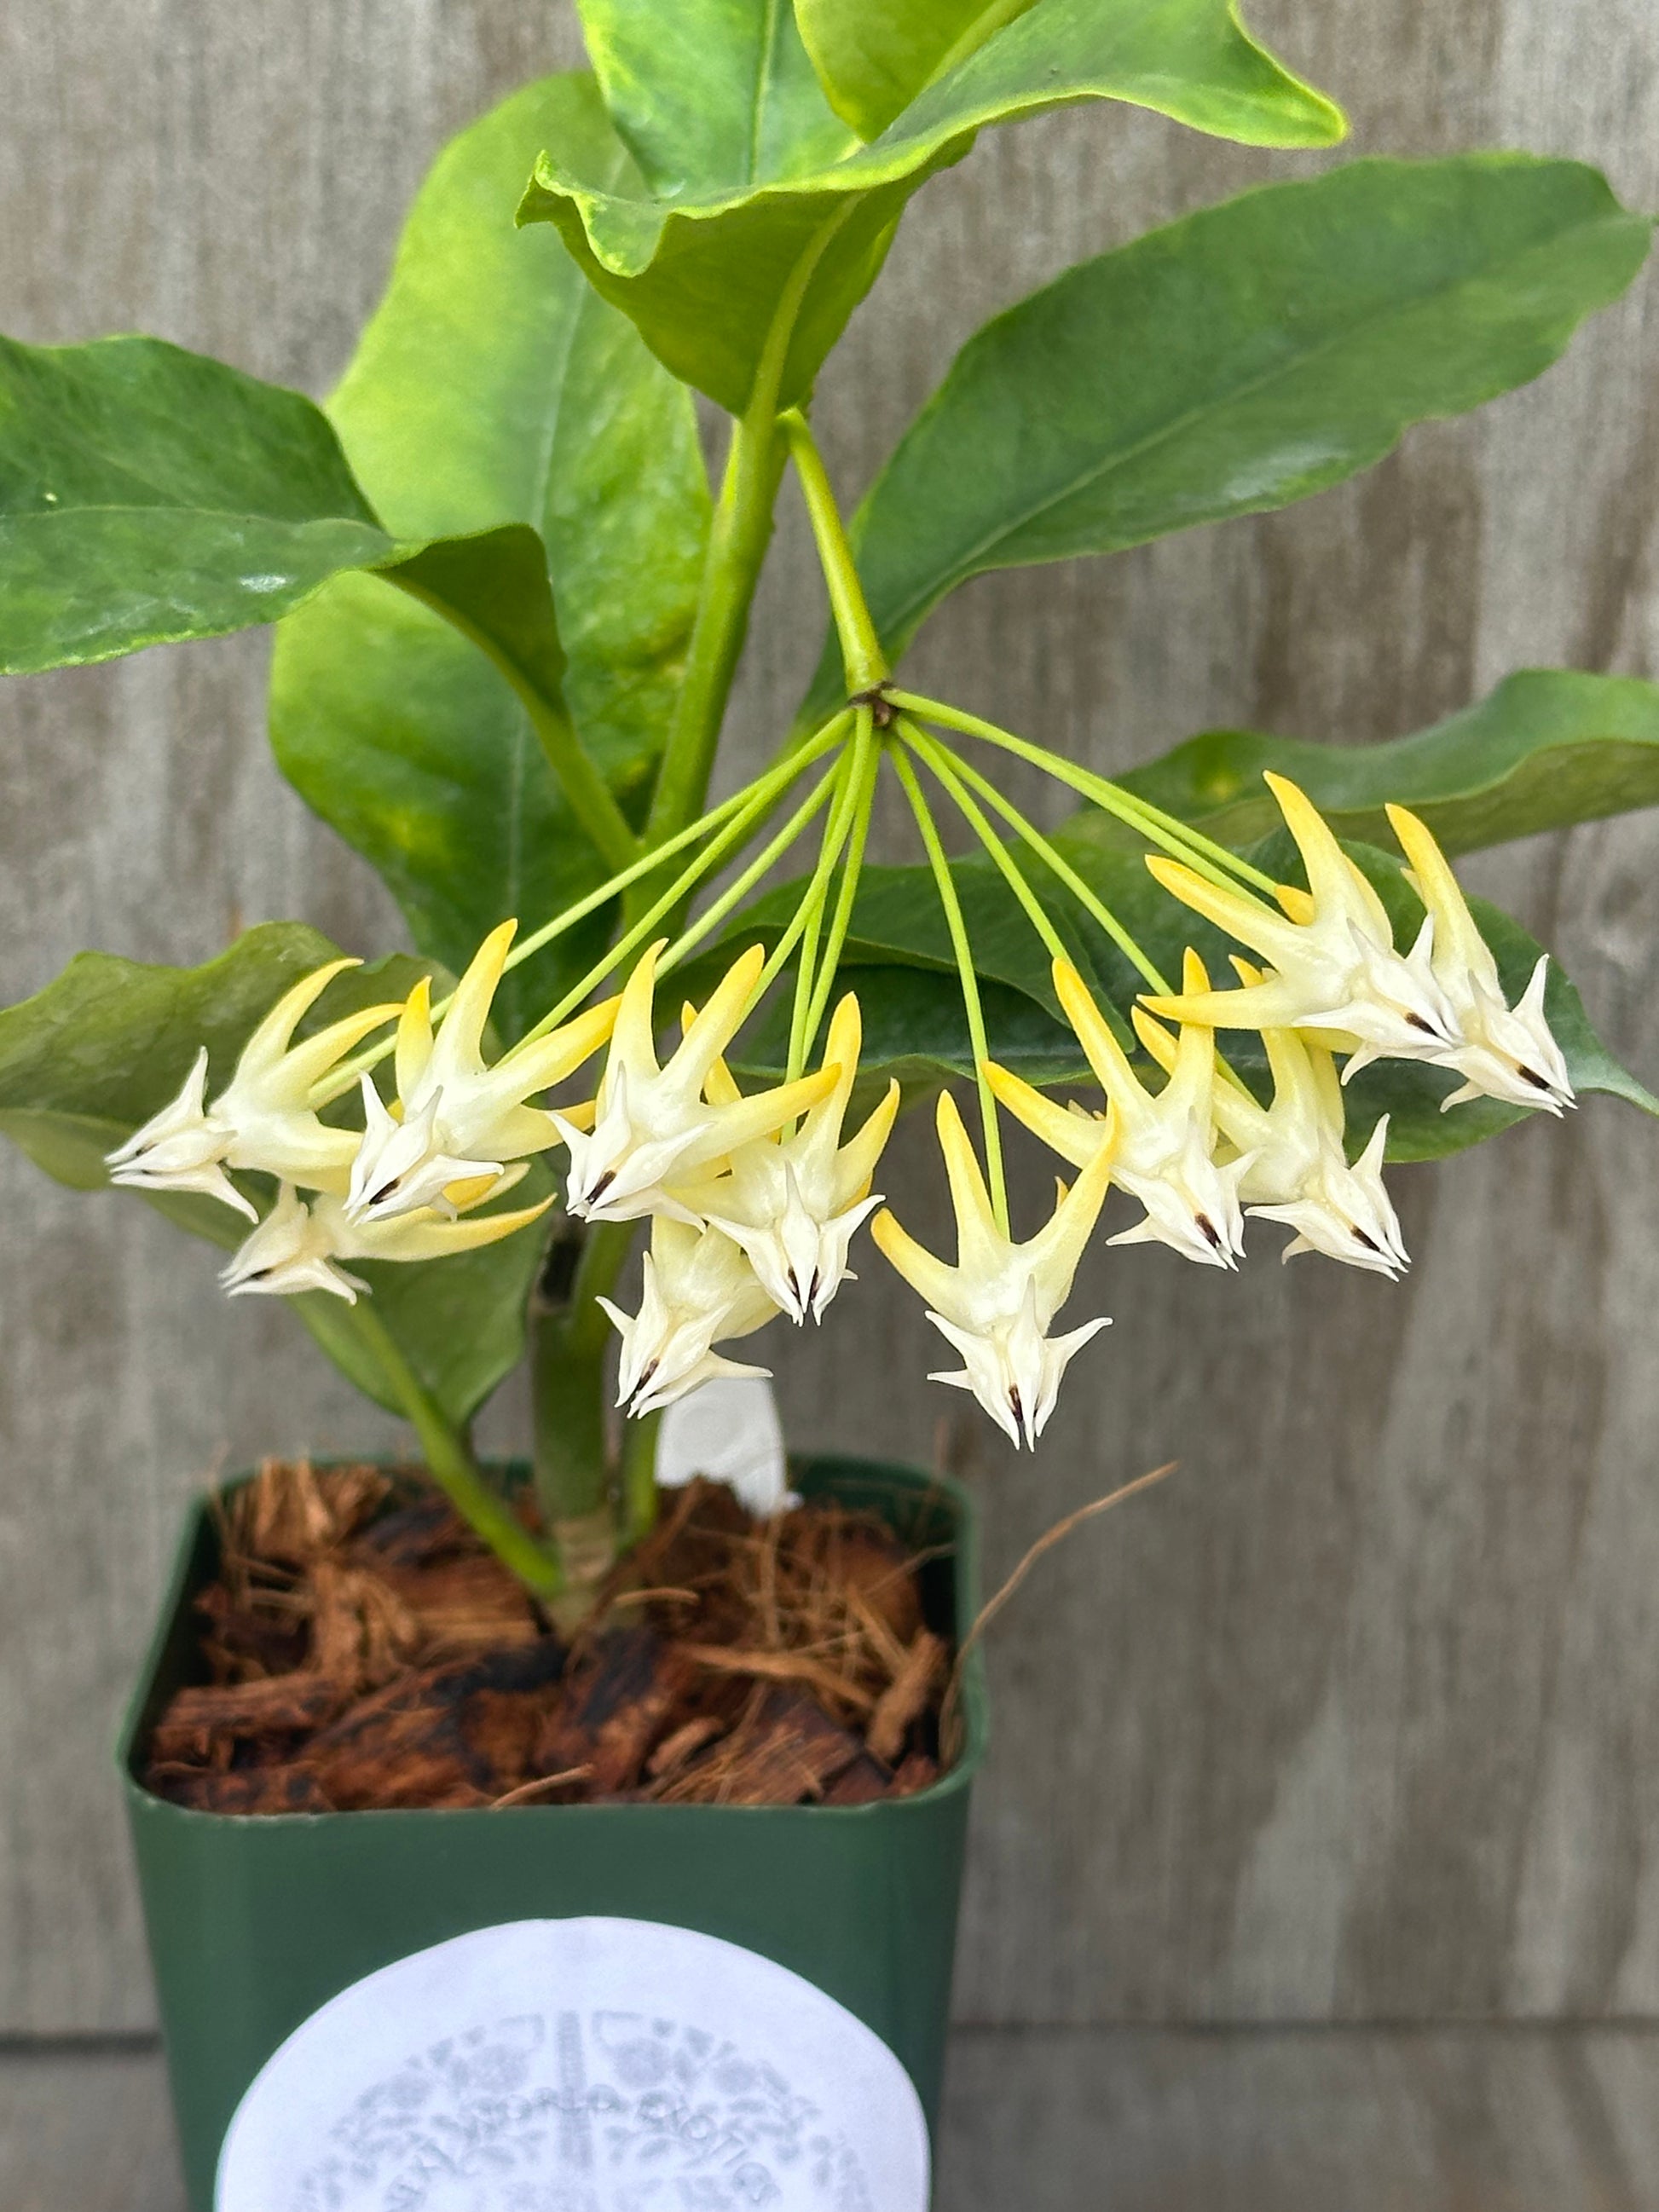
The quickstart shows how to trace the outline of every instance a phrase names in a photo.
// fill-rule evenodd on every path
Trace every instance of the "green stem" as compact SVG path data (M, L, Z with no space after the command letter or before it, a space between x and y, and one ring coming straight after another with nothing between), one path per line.
M647 823L645 838L653 844L675 832L702 804L732 683L746 634L750 609L773 527L773 511L786 449L775 427L775 384L767 392L759 382L750 410L735 423L709 540L687 662Z
M1061 882L1157 993L1169 995L1171 987L1131 934L1079 873L1027 817L989 781L963 760L941 745L939 750L949 758L957 775L990 805Z
M562 1627L574 1627L618 1553L619 1517L613 1488L606 1409L610 1323L598 1297L611 1290L631 1249L636 1224L605 1222L582 1229L566 1222L550 1246L529 1310L535 1481L547 1531L559 1554L566 1589L556 1615Z
M560 1565L541 1546L485 1481L461 1431L450 1422L378 1315L361 1301L351 1311L348 1323L365 1351L373 1358L416 1431L429 1474L465 1522L536 1596L546 1598L557 1595L564 1583Z
M963 711L907 693L890 693L892 702L922 719L976 738L1030 763L1095 803L1156 845L1221 887L1236 891L1240 880L1271 894L1275 890L1274 879L1222 846L1115 784L1011 732Z
M839 766L826 772L811 792L739 875L666 950L659 963L659 973L665 973L682 962L723 921L799 836L811 818L834 795L841 772Z
M818 951L830 878L850 836L860 860L868 830L872 794L866 767L874 726L869 708L860 708L857 714L856 732L845 769L845 780L834 818L826 831L814 876L805 896L810 910L797 968L787 1065L787 1080L799 1079L817 1031L812 1009L820 1004ZM839 941L829 956L838 961Z
M532 682L524 669L481 629L468 621L443 598L392 572L387 580L444 617L487 656L523 705L544 754L576 817L603 858L614 868L624 868L639 854L640 844L593 760L583 746L562 700L551 699Z
M875 742L872 714L867 708L860 709L854 751L864 750L864 765L855 772L862 778L857 790L853 830L829 933L815 983L806 1024L803 1054L810 1054L830 1000L850 924L872 818L875 793L883 748Z
M997 1224L1006 1237L1009 1233L1009 1214L996 1105L984 1071L989 1052L971 946L947 859L911 763L904 752L891 754L895 771L910 803L927 854L955 951L974 1060L991 1197Z
M858 576L855 562L830 482L804 413L792 409L780 418L806 504L841 645L848 692L854 695L869 691L885 681L890 670Z
M1052 959L1071 961L1071 955L1028 881L951 764L950 755L914 723L902 719L898 726L908 749L924 762L951 799L1016 896Z
M745 805L590 970L526 1035L526 1042L553 1030L645 941L729 851L746 842L751 832L772 809L789 784L835 740L826 733L826 744L805 749L783 765L787 772L779 781L767 777ZM806 818L820 801L823 786L817 787L791 821ZM764 868L757 861L740 881L753 881ZM733 902L729 893L715 905L724 913ZM675 947L665 958L664 968L684 951ZM794 834L787 827L778 836L787 844ZM833 770L823 784L833 781Z
M625 1426L623 1452L623 1550L632 1550L652 1529L657 1519L656 1450L662 1413L659 1411L629 1420Z

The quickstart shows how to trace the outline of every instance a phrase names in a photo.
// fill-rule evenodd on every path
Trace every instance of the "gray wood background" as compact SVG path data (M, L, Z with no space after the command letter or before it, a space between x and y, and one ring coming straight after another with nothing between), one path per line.
M1011 2024L1638 2014L1659 2010L1659 1156L1651 1124L1599 1101L1566 1128L1532 1127L1448 1168L1397 1177L1417 1273L1405 1288L1265 1256L1227 1283L1156 1252L1108 1255L1078 1294L1118 1324L1079 1370L1039 1460L1015 1462L919 1380L935 1352L917 1305L872 1261L824 1332L776 1347L796 1438L924 1457L943 1448L986 1498L994 1571L1066 1509L1171 1455L1180 1476L1054 1556L995 1639L998 1746L981 1797L958 1988L964 2018ZM1528 663L1656 672L1659 287L1650 281L1593 326L1543 383L1462 423L1421 429L1377 472L1281 517L1186 536L1116 562L983 581L960 596L915 654L918 674L1104 767L1223 720L1361 742L1420 725ZM521 0L15 0L0 12L0 324L36 341L143 327L320 393L379 291L404 204L444 135L519 80L579 54L569 10ZM106 1751L183 1497L207 1468L265 1449L379 1444L388 1427L331 1376L281 1311L219 1302L208 1261L135 1205L62 1194L9 1154L0 1169L0 2033L134 2030L153 2016ZM82 945L171 962L204 958L248 921L301 914L366 951L396 940L379 888L276 778L261 736L264 643L256 636L9 686L0 696L0 1001L35 989ZM823 387L819 418L842 488L855 494L971 327L1069 260L1298 161L1218 147L1150 117L1095 111L996 137L932 186ZM1659 204L1659 32L1647 0L1258 0L1260 29L1352 109L1356 151L1518 145L1599 159L1628 201ZM1659 830L1642 819L1516 850L1473 872L1559 948L1617 1050L1659 1075ZM820 634L810 549L793 514L781 533L734 720L735 759L757 760L786 717ZM927 1131L908 1129L890 1176L929 1176Z

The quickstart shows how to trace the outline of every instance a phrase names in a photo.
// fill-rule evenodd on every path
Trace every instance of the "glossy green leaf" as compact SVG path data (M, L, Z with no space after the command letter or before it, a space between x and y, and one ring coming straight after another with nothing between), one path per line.
M881 637L896 657L933 606L958 584L985 571L1121 549L1197 524L1279 507L1335 483L1379 459L1413 422L1459 413L1537 375L1559 356L1580 320L1624 290L1646 258L1651 225L1620 208L1598 173L1580 164L1510 155L1480 155L1433 161L1361 161L1312 180L1264 187L1147 234L1074 269L995 319L969 341L878 478L854 525L860 574Z
M517 523L539 531L558 606L566 696L581 735L625 805L643 796L682 667L709 520L691 397L652 358L627 320L597 297L552 237L515 232L509 211L536 150L550 137L573 145L617 181L635 173L586 75L550 78L526 88L464 132L441 154L412 209L388 289L329 409L364 485L398 529L416 538ZM310 804L375 865L399 901L417 944L452 968L462 967L487 929L509 914L534 927L601 880L605 871L573 822L519 697L478 653L408 598L356 576L340 580L279 629L272 681L272 738L281 765ZM592 956L606 926L602 915L507 977L495 1011L505 1036L519 1036Z
M224 953L195 969L144 965L100 953L79 954L54 981L30 1000L0 1012L0 1130L55 1179L86 1191L107 1186L104 1155L176 1094L203 1043L210 1049L210 1091L228 1078L250 1031L286 988L338 953L327 939L303 924L274 923L250 929ZM517 1361L522 1348L525 1305L540 1247L533 1229L479 1251L418 1266L364 1265L380 1316L453 1419L465 1419ZM322 1346L356 1385L395 1412L402 1409L349 1330L349 1307L320 1292L288 1302ZM397 956L337 977L307 1018L301 1034L340 1018L355 1006L404 995L432 965ZM198 1195L149 1194L146 1200L177 1225L227 1250L241 1243L248 1224L225 1206ZM508 1203L534 1202L550 1185L539 1163Z
M635 156L647 189L660 195L740 189L821 169L851 150L857 139L826 101L787 0L578 0L585 38L611 117Z
M649 345L676 374L737 413L748 404L763 355L776 370L779 405L800 399L854 307L875 279L905 204L928 175L965 155L977 130L1079 100L1113 99L1152 108L1198 129L1256 145L1325 145L1342 134L1340 112L1285 72L1244 33L1229 0L1044 0L933 83L874 143L811 173L678 192L624 191L595 171L581 146L550 142L519 212L521 222L552 222L594 286L632 317ZM724 101L700 76L684 81L685 98ZM676 10L665 5L640 12L659 29ZM750 0L730 0L733 13L746 15Z
M832 108L866 141L879 135L936 76L945 75L997 32L1034 4L1036 0L793 0L801 34Z
M0 339L0 672L21 672L106 659L158 641L210 635L275 619L338 571L395 559L398 549L365 500L324 416L304 398L154 338L114 337L80 345L39 349Z
M1640 679L1559 671L1522 671L1505 679L1486 699L1422 732L1381 744L1338 745L1231 731L1206 732L1121 779L1126 787L1223 842L1239 847L1267 834L1279 821L1277 808L1261 781L1264 769L1287 775L1304 787L1340 836L1372 841L1387 836L1385 806L1391 800L1421 813L1446 851L1459 853L1659 803L1659 686Z

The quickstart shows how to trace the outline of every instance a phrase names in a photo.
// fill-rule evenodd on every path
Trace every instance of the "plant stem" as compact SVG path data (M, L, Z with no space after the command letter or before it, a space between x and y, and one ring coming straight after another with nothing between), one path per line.
M926 764L947 793L1022 906L1035 931L1053 959L1071 962L1070 954L1054 924L1025 878L951 764L951 756L915 724L902 720L898 726L908 745Z
M1107 779L1064 760L1061 757L963 710L905 693L890 693L893 703L921 718L982 740L1027 761L1087 798L1170 854L1221 887L1236 890L1239 880L1273 894L1274 879L1222 846Z
M701 806L732 683L745 636L750 605L773 528L773 512L786 451L775 423L775 379L768 392L759 380L749 411L735 423L709 541L687 662L646 826L646 841L653 844L675 832Z
M527 1033L524 1041L528 1042L556 1027L610 974L638 948L730 850L743 845L794 779L834 740L827 738L825 744L807 748L783 766L788 772L778 781L763 778L763 786L690 865L602 957ZM791 818L793 822L804 822L822 801L824 787L833 781L833 770ZM771 863L763 860L753 864L740 880L746 887ZM730 891L708 911L720 918L735 901ZM792 841L795 832L787 824L766 851ZM665 957L664 968L682 955L688 938L681 938L678 947ZM706 934L707 914L697 926L698 933Z
M852 832L831 923L809 1006L803 1054L810 1054L829 1002L850 924L871 822L883 748L876 743L872 710L861 708L854 747L855 763L862 748L863 765L854 769L860 779Z
M858 577L855 562L829 477L804 413L792 409L780 418L806 503L842 653L848 689L852 695L869 691L886 680L889 668Z
M623 1452L623 1551L630 1551L650 1532L657 1519L656 1452L662 1413L659 1411L630 1419L625 1424Z
M468 1525L537 1597L553 1598L564 1586L560 1563L545 1551L483 1477L462 1431L450 1422L377 1314L361 1302L350 1311L349 1324L365 1351L373 1358L416 1431L429 1474Z
M840 769L828 770L807 797L738 876L666 950L659 963L659 973L665 973L684 960L720 924L796 841L814 815L830 800L836 788Z
M1168 995L1172 988L1133 937L1053 844L1000 792L996 786L950 750L939 744L938 750L950 760L957 775L987 801L1057 877L1157 993Z
M580 1227L567 1219L553 1237L529 1310L535 1480L545 1525L560 1559L565 1589L555 1613L561 1627L574 1627L587 1611L592 1594L616 1559L620 1531L608 1438L605 1404L610 1324L597 1298L611 1289L631 1248L635 1224L608 1223Z
M972 951L960 902L936 827L908 756L901 751L891 754L895 771L910 803L927 854L955 952L973 1054L991 1198L997 1223L1004 1236L1009 1235L1009 1213L996 1104L984 1071L989 1052Z

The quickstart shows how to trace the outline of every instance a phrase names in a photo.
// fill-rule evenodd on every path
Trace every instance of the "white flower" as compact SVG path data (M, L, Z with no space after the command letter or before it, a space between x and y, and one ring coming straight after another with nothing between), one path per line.
M829 1066L814 1076L744 1097L733 1094L713 1102L704 1096L704 1085L746 1015L764 966L764 954L757 946L737 960L694 1021L665 1066L658 1065L653 1038L653 989L660 943L644 953L623 990L591 1133L566 1115L552 1116L570 1152L568 1205L574 1214L595 1220L628 1220L653 1214L698 1226L700 1218L668 1188L716 1175L726 1158L808 1109L833 1090L839 1071Z
M770 1370L731 1361L713 1352L714 1343L753 1334L779 1310L758 1284L742 1250L721 1232L659 1215L653 1222L651 1249L643 1259L643 1292L638 1315L629 1316L606 1297L598 1299L623 1339L617 1403L638 1418L668 1404L714 1376L765 1376Z
M517 924L509 920L486 937L462 978L434 1036L431 1017L429 979L422 978L400 1011L395 1054L398 1105L388 1110L367 1075L362 1084L365 1131L353 1167L346 1210L354 1220L375 1223L433 1206L451 1214L509 1188L509 1164L561 1142L562 1119L524 1102L566 1079L605 1044L615 1018L617 1000L590 1009L545 1036L524 1040L488 1066L483 1059L483 1035Z
M1435 921L1429 916L1408 954L1395 951L1388 914L1372 885L1345 853L1310 800L1290 781L1269 772L1264 775L1303 856L1310 889L1279 885L1279 915L1258 898L1216 885L1182 863L1150 854L1146 864L1164 888L1265 958L1273 972L1244 990L1145 999L1154 1014L1223 1028L1316 1030L1353 1040L1343 1081L1380 1056L1435 1060L1461 1040L1457 1020L1432 965Z
M1062 1107L1003 1068L988 1064L987 1076L1000 1101L1063 1158L1081 1168L1104 1149L1110 1154L1110 1178L1146 1208L1143 1221L1108 1240L1112 1245L1160 1240L1192 1261L1233 1269L1243 1251L1243 1227L1237 1188L1246 1163L1216 1164L1213 1109L1215 1055L1213 1030L1197 1023L1184 1025L1164 1088L1154 1095L1145 1089L1074 967L1057 959L1053 974L1063 1008L1108 1098L1105 1117Z
M849 1144L841 1146L842 1123L855 1081L861 1042L861 1020L857 999L848 993L837 1006L827 1035L823 1061L835 1085L809 1111L794 1134L759 1137L731 1154L729 1173L714 1183L673 1192L678 1202L720 1229L743 1249L766 1293L798 1324L821 1317L842 1281L854 1279L847 1265L851 1237L881 1200L869 1194L872 1176L898 1110L900 1090L896 1080ZM729 1103L740 1096L720 1061L715 1061L704 1094Z
M265 1172L307 1188L344 1191L359 1139L354 1132L323 1125L308 1103L314 1087L355 1044L398 1012L396 1005L367 1006L296 1046L291 1042L296 1024L336 976L358 962L342 958L313 972L290 988L257 1026L245 1046L230 1083L210 1107L204 1103L209 1059L203 1047L177 1097L106 1157L112 1182L129 1188L196 1192L213 1196L256 1220L257 1210L229 1182L226 1168Z
M453 1220L427 1210L380 1224L354 1224L339 1199L321 1194L307 1206L290 1185L283 1183L274 1206L222 1271L220 1280L228 1294L294 1295L318 1289L352 1302L369 1286L336 1263L345 1259L414 1262L441 1258L498 1242L542 1215L552 1200L514 1212Z
M1388 816L1411 866L1406 875L1422 898L1433 924L1433 970L1455 1015L1460 1042L1437 1059L1465 1076L1465 1085L1442 1102L1442 1110L1482 1095L1557 1115L1577 1103L1565 1058L1547 1024L1544 1007L1548 956L1540 957L1522 997L1512 1010L1506 1003L1495 958L1477 927L1450 866L1426 824L1403 807L1389 805Z
M1110 1322L1102 1316L1058 1339L1048 1336L1055 1316L1070 1293L1075 1271L1109 1188L1110 1153L1099 1147L1068 1193L1061 1187L1054 1212L1036 1237L1016 1244L998 1225L976 1157L952 1098L942 1092L936 1118L957 1224L958 1262L949 1267L921 1247L885 1209L871 1225L874 1241L892 1266L927 1303L927 1317L963 1357L963 1370L928 1377L971 1391L1014 1444L1033 1447L1050 1416L1063 1373L1078 1350Z
M1344 1150L1345 1099L1331 1054L1294 1030L1269 1029L1261 1033L1275 1086L1272 1105L1263 1108L1237 1079L1217 1082L1213 1107L1221 1132L1241 1155L1239 1194L1250 1214L1288 1224L1299 1231L1281 1257L1314 1249L1350 1265L1396 1277L1408 1266L1408 1256L1382 1175L1389 1117L1381 1117L1359 1158L1350 1165ZM1135 1027L1147 1049L1166 1066L1173 1065L1178 1048L1166 1030L1138 1010ZM1242 980L1254 987L1260 972L1236 959ZM1188 988L1208 988L1200 966Z

